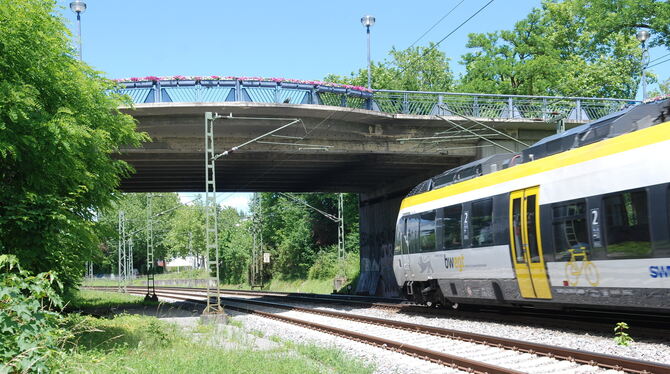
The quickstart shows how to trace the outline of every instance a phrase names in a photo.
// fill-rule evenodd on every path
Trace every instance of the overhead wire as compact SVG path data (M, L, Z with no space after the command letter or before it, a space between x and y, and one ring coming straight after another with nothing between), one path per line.
M429 53L440 45L444 41L481 12L489 6L494 0L490 0L482 6L475 12L457 26L436 43L424 50L423 54L418 58L423 58ZM402 74L408 67L408 66L398 71L394 74L396 77ZM464 1L461 1L441 19L437 23L441 22L449 13ZM418 142L414 148L414 149L418 149L422 144L422 142ZM426 33L432 29L435 25L425 33L418 39L421 39ZM415 41L412 45L414 45Z
M461 0L460 2L453 7L444 15L427 30L409 46L409 48L413 47L415 44L431 31L439 24L448 16L459 6L466 0Z
M670 58L669 57L668 59L658 62L652 65L647 66L647 68L649 68L660 65L669 61L670 61Z
M339 110L332 110L327 116L310 129L305 128L306 132L303 136L297 138L294 143L298 142L303 141L316 130L333 117L338 112L343 113ZM262 172L258 174L253 178L248 181L239 188L241 190L249 186L272 171L276 167L277 163L270 163ZM297 157L299 153L293 153L288 157L280 161L284 162L289 161ZM340 119L341 120L345 118L357 108L351 106L350 110L346 111ZM330 128L331 124L326 129Z
M494 0L489 0L486 4L479 8L476 12L471 15L445 36L436 43L424 50L423 54L417 58L424 58L429 53L436 48L444 41L472 19L490 5ZM409 65L406 66L406 67L399 71L395 75L397 76L401 74L406 70Z
M669 56L670 56L670 53L668 53L666 54L661 56L653 59L654 60L649 61L649 63L652 63L656 61L666 57Z
M496 0L490 0L481 7L435 44L426 50L424 52L420 57L425 57L429 52L438 47L438 46L486 8ZM296 143L305 139L314 131L331 118L337 111L333 110L330 114L311 129L306 131L305 135L296 140ZM240 189L244 189L254 182L265 176L275 168L276 164L271 164L264 171L260 173L254 178L245 183ZM461 1L448 13L433 26L434 27L445 18L452 11L464 1ZM356 109L354 106L350 110L344 113L343 119ZM297 157L296 153L281 161L285 162ZM399 74L404 72L405 68ZM432 28L428 30L428 32L433 29ZM418 39L422 39L423 35Z
M491 0L481 7L474 13L444 37L429 49L433 49L440 45L446 39L457 31L464 25L477 15L487 7L495 0Z

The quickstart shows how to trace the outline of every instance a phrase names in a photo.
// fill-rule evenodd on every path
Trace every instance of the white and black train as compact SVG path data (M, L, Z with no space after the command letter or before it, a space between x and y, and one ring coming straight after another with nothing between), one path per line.
M419 303L448 305L456 303L610 308L670 311L670 100L661 100L636 106L542 140L520 154L495 155L445 172L418 185L402 202L397 222L393 267L397 282L406 297Z

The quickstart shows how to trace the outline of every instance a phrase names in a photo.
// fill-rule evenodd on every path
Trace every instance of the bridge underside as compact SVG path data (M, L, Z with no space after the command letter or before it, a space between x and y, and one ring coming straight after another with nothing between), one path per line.
M398 292L390 266L393 248L395 218L402 197L417 183L431 176L489 154L504 152L502 148L490 145L489 139L515 152L525 148L516 139L531 143L553 132L552 126L541 122L514 120L490 120L481 126L465 118L388 114L364 110L320 105L293 105L225 102L221 103L171 103L139 104L136 109L126 111L138 120L138 130L147 132L154 140L138 149L123 149L119 157L128 162L136 169L136 173L122 181L121 189L127 192L202 192L205 186L204 133L206 112L216 112L233 118L217 120L214 128L215 152L222 152L275 129L295 118L302 120L292 126L219 159L216 164L217 191L226 192L264 191L303 192L352 192L360 194L361 274L358 293L394 295Z
M217 105L162 103L138 105L137 110L127 111L137 119L139 130L147 132L154 140L139 149L123 149L120 157L137 169L135 174L122 182L121 189L130 192L174 191L187 192L203 191L205 183L204 136L204 112L210 111L228 115L232 113L233 118L216 120L214 130L216 152L222 152L290 122L289 118L297 118L302 121L218 160L216 166L217 191L369 192L381 186L411 177L418 180L475 159L477 139L462 139L449 143L457 146L455 150L426 150L425 145L397 140L418 135L427 136L446 126L443 121L422 117L398 120L397 116L348 108L301 105L256 104L250 103Z
M373 191L381 186L393 184L399 180L411 178L416 182L466 162L471 158L428 155L416 155L409 159L403 155L383 154L351 154L343 153L295 154L264 152L240 152L217 161L216 170L217 191L234 192L276 191L307 192L353 192L360 193ZM204 166L204 155L199 153L185 154L175 155L163 155L139 154L123 158L136 168L136 173L130 178L123 181L121 188L127 192L165 192L169 191L190 192L200 192L204 190L205 181Z

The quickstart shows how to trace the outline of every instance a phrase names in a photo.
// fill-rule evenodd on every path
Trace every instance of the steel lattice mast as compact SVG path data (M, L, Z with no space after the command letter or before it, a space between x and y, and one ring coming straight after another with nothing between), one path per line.
M133 249L134 243L132 237L132 236L128 239L127 250L127 258L126 277L127 285L131 281L134 274L133 273L134 264L133 263Z
M337 219L338 227L338 257L339 265L340 269L338 273L338 278L346 278L344 262L345 258L345 240L344 217L344 213L343 194L339 192L338 199L338 215Z
M150 300L157 301L158 298L155 292L155 266L153 238L153 218L152 207L153 195L148 193L147 198L147 205L146 209L147 221L146 230L147 252L146 266L147 276L147 293L144 300Z
M118 286L119 292L126 292L126 285L125 283L127 271L126 241L125 228L125 215L124 211L120 210L118 220L118 233L119 237L118 242Z
M215 277L209 277L207 283L207 306L204 313L221 313L223 310L220 303L220 273L218 243L218 232L215 169L214 136L213 128L216 117L212 112L205 112L205 161L206 183L204 208L205 212L205 247L206 257L205 262L210 275L214 273ZM214 256L214 260L210 259Z

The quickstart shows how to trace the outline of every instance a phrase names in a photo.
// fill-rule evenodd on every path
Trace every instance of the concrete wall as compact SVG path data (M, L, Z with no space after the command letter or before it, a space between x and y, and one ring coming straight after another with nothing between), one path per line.
M361 194L359 207L360 221L360 240L361 274L355 293L390 297L399 296L399 292L392 269L396 217L404 194L396 196L375 196L371 194Z
M434 171L402 180L391 185L387 185L375 191L360 194L359 196L361 276L357 285L356 293L389 297L398 297L400 293L392 268L395 234L395 225L401 202L410 190L420 182L438 172Z

